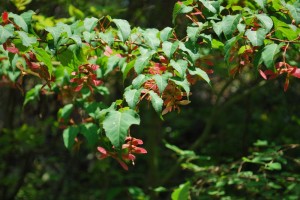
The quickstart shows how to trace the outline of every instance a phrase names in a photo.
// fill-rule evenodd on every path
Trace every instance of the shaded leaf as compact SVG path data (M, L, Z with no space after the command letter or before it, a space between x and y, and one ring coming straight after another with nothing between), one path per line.
M189 198L189 192L190 186L190 182L185 182L187 183L182 184L176 189L174 191L171 196L172 200L188 200Z
M71 149L75 141L75 139L78 134L80 130L79 127L75 126L71 126L67 128L63 131L63 138L64 144L66 148Z

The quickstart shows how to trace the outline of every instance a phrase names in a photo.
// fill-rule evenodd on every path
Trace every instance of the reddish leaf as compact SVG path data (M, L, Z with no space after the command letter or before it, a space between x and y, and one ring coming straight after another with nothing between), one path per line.
M81 84L77 86L74 90L76 92L78 92L82 89L83 85L84 84Z
M147 152L147 150L143 148L139 147L135 147L133 151L132 150L133 153L142 154L146 154Z
M15 47L7 47L6 50L14 54L15 54L19 53L19 49Z
M128 171L128 167L127 164L119 159L116 159L122 167L124 170Z
M2 15L2 21L5 23L9 22L8 21L8 12L3 12Z
M261 70L259 70L260 75L266 80L267 80L267 77L265 73Z
M289 84L289 77L287 76L285 81L284 88L284 92L286 92L288 88Z
M300 78L300 68L295 68L295 70L290 74L293 76L297 78Z

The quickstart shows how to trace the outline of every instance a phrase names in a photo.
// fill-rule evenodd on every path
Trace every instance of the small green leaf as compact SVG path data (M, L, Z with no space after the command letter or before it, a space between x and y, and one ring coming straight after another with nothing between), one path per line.
M216 22L218 23L213 23L213 29L215 33L219 36L221 35L222 31L222 22Z
M285 5L286 7L289 11L294 20L295 20L296 24L299 24L300 22L300 2L298 1L297 1L292 5L288 3Z
M23 18L24 17L19 16L21 15L12 14L14 13L9 13L9 17L14 19L15 24L23 29L23 31L28 32L28 28L27 24Z
M186 71L188 64L186 60L184 60L180 59L176 61L172 60L170 61L170 65L178 72L178 76L182 78L186 75Z
M225 54L224 58L227 64L229 64L229 59L231 50L233 47L237 42L240 38L240 36L235 36L237 37L234 37L230 39L227 41L226 42L224 48Z
M74 106L73 104L68 104L66 105L62 108L59 110L58 114L58 118L61 119L68 120L70 116L71 112L72 113Z
M142 89L133 89L125 91L124 95L125 99L128 104L128 105L131 109L135 109L136 105L138 102L141 95L141 93Z
M192 75L197 75L207 82L209 85L210 83L210 79L207 74L206 72L199 68L194 68L196 69L189 69L189 73Z
M175 20L178 14L182 14L191 12L193 9L193 7L185 5L185 3L183 2L177 2L174 6L172 16L172 22L174 25L175 21Z
M147 77L143 74L138 75L134 80L133 78L132 85L134 89L138 89L140 88L142 84L144 84L147 79Z
M37 43L37 38L35 37L30 37L27 35L29 34L23 31L17 31L17 32L19 35L23 45L27 47L31 46L33 44Z
M188 200L190 195L189 194L190 186L190 182L185 182L187 183L182 184L176 189L174 191L171 196L172 200Z
M279 45L277 44L270 44L266 46L265 46L262 53L262 57L261 58L264 63L265 64L267 68L272 69L274 69L275 65L274 63L275 57L280 51Z
M162 49L164 53L167 57L169 59L171 59L172 58L174 53L175 53L179 45L179 43L180 42L176 41L174 43L167 41L166 41L162 43Z
M271 18L265 14L257 14L256 16L257 18L260 22L264 29L266 29L266 33L269 33L271 30L273 26L273 22Z
M36 13L34 11L30 10L29 10L25 12L20 15L24 20L28 26L30 26L32 21L32 16Z
M227 39L231 39L229 38L233 36L232 35L235 31L239 22L239 21L241 17L241 15L239 14L237 15L229 15L225 16L222 22L222 30L224 34Z
M120 19L113 19L112 21L115 23L119 31L118 35L120 39L124 42L127 40L131 32L131 29L129 24L128 21Z
M281 164L277 162L274 162L266 164L265 168L266 166L266 169L271 170L281 170L282 168Z
M172 35L172 33L173 29L169 27L168 27L164 28L164 29L160 31L160 38L162 42L164 42L168 40Z
M255 1L260 7L264 9L267 2L267 0L255 0Z
M151 102L154 109L160 116L161 113L163 104L163 100L153 91L151 90L150 89L149 94L151 98Z
M245 32L245 36L247 36L247 37L253 46L259 46L263 45L264 40L266 36L266 31L263 29L258 29L257 31L253 31L250 29L249 29Z
M201 27L197 26L198 27L193 27L189 26L188 28L187 26L187 35L190 40L194 43L196 42L199 36L200 31L202 30L202 25Z
M64 144L66 148L71 149L75 141L75 139L80 130L79 127L75 126L71 126L67 128L63 131L63 138Z
M8 38L13 37L14 28L12 24L11 24L4 26L4 27L0 25L0 45L6 42Z
M212 4L213 1L201 0L199 0L203 5L205 7L211 12L213 13L217 13L217 10L216 9Z
M34 48L36 57L39 61L44 63L47 66L49 74L51 75L53 70L52 59L51 60L51 55L48 54L44 49L40 48L36 48L38 47Z
M144 54L139 57L138 58L135 63L134 66L134 68L137 74L139 74L143 72L144 68L148 65L150 60L152 56L152 53L148 52Z
M70 4L68 9L70 16L75 17L78 19L83 19L85 15L84 14L81 10Z
M130 110L125 110L124 112L116 111L110 111L103 121L103 127L106 133L106 135L114 146L118 149L123 144L128 133L128 130L130 126L134 124L139 125L140 123L140 119L138 114L133 110L129 109Z
M186 78L182 80L182 79L175 77L169 79L172 81L177 85L183 88L185 91L187 95L187 97L189 97L190 89L190 83L188 82Z
M168 80L169 76L166 74L161 75L157 74L152 77L155 80L156 84L158 87L160 94L162 94L162 93L165 89L168 84Z
M128 63L125 62L122 67L121 70L123 74L123 81L126 79L129 72L134 66L135 62L135 60L133 60Z
M97 144L100 130L95 124L91 123L80 124L80 132L83 134L87 141L88 145L88 146L93 147Z
M158 36L159 31L156 29L145 29L147 30L143 32L143 36L145 40L145 43L151 47L151 49L156 50L157 48L160 44L160 40Z
M89 18L85 18L84 21L84 27L87 32L92 32L93 30L97 25L98 19L93 17Z
M33 88L26 92L26 93L23 105L24 106L29 102L35 100L35 99L39 99L39 93L41 89L42 86L43 85L39 84L37 85Z

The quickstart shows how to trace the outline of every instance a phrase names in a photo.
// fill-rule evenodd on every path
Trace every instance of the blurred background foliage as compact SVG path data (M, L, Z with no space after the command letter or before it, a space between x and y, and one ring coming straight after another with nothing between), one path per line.
M131 166L128 172L122 170L116 161L107 159L99 161L86 144L79 144L70 152L64 147L60 129L56 121L57 111L63 105L57 105L56 96L41 96L38 102L33 102L23 107L24 96L14 87L0 87L1 96L0 101L0 199L108 199L171 199L178 199L181 194L183 198L198 199L279 199L299 199L300 181L299 133L300 121L300 86L299 81L293 80L288 91L284 93L282 87L284 80L263 81L254 74L245 72L234 79L229 78L228 73L225 69L223 59L216 55L211 55L217 64L219 72L212 76L212 87L202 83L193 86L191 104L182 109L180 113L169 113L162 122L146 104L141 112L142 124L132 131L144 140L148 151L148 155L138 157L137 166ZM171 25L172 10L175 1L147 0L92 0L87 2L79 0L3 0L0 4L0 12L5 10L20 13L25 10L33 10L38 14L35 19L39 22L36 28L41 30L45 26L50 26L59 21L69 22L89 16L101 17L105 15L128 20L132 26L162 28ZM118 91L122 91L122 85L114 84L111 98L114 99L119 96ZM30 88L35 84L35 79L29 79L25 81L25 88ZM238 4L239 0L228 3ZM190 189L191 195L185 192Z

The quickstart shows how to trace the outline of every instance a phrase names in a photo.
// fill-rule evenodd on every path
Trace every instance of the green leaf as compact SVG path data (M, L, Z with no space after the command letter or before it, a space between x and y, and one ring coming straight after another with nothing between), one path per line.
M169 59L170 59L174 56L173 55L177 49L179 45L179 42L177 41L173 42L175 43L168 42L170 41L166 41L162 43L162 49L164 53L167 57Z
M135 60L133 60L128 63L125 62L122 67L121 70L123 74L123 81L126 79L129 72L134 66L135 62Z
M27 11L23 13L20 15L24 20L27 25L30 26L32 21L32 16L36 13L34 11L30 10L28 11Z
M213 29L215 33L219 36L221 35L222 31L222 22L216 22L218 23L213 23Z
M85 18L84 21L84 27L86 31L90 32L94 31L93 30L97 25L98 19L93 17L89 18Z
M106 76L109 72L110 72L116 67L117 67L119 62L121 58L116 55L112 55L114 56L110 56L108 59L107 64L104 75Z
M229 64L229 60L230 54L232 48L236 43L239 39L241 37L237 36L235 37L234 37L228 40L225 44L224 48L225 54L224 58L227 64Z
M0 25L0 45L6 42L8 38L13 37L14 28L12 24L11 24L4 26L4 27Z
M196 75L200 77L204 80L209 84L210 84L210 79L207 74L206 72L199 68L194 68L196 69L189 69L189 73L192 75Z
M140 119L138 114L133 110L129 109L130 110L125 110L124 112L116 111L110 111L103 121L103 127L105 131L107 136L111 142L113 146L118 149L124 142L128 132L129 127L134 124L139 125L140 123Z
M132 85L134 89L139 89L142 85L143 84L144 84L147 79L147 77L143 74L139 74L134 80L133 78Z
M164 28L164 29L160 31L160 38L162 42L167 41L172 35L172 33L173 29L169 27L168 27Z
M118 19L113 19L112 21L115 23L119 31L118 35L120 39L124 42L127 40L131 32L131 29L129 24L126 20Z
M60 119L64 119L65 122L68 122L65 120L68 120L70 116L70 115L72 112L74 108L74 105L72 104L68 104L66 105L58 111L58 118Z
M299 24L300 22L300 2L298 1L296 1L293 5L289 4L284 5L286 6L286 7L289 11L294 20L295 20L296 24Z
M85 15L84 14L81 10L70 4L68 8L68 13L69 11L70 16L75 17L78 19L83 19Z
M27 35L29 34L23 31L17 31L17 32L19 35L23 45L27 47L31 46L33 44L37 43L37 38L35 37L30 37Z
M172 60L170 61L170 65L178 72L178 76L182 78L186 75L186 71L188 64L186 60L184 60L180 59L176 61Z
M217 13L217 11L215 7L211 4L213 1L201 0L199 0L203 5L205 7L211 12L213 13Z
M262 58L262 60L266 66L266 67L270 69L274 69L275 66L274 62L276 54L278 54L280 51L279 45L275 44L270 44L266 46L265 46L263 50L261 60Z
M82 41L79 35L73 35L69 37L71 38L69 39L71 39L76 43L78 47L82 47Z
M28 32L28 28L27 24L23 18L24 17L19 16L21 15L12 14L14 13L9 13L9 17L14 19L15 24L23 29L23 31Z
M264 29L258 29L257 31L253 31L250 29L249 29L245 32L245 36L247 36L247 37L253 46L260 46L264 44L265 43L263 43L266 36L266 33Z
M267 0L255 0L255 1L260 7L264 9L267 2Z
M144 68L148 65L150 60L152 56L152 53L148 52L144 54L139 57L138 58L135 63L134 66L134 68L137 74L139 74L143 72Z
M145 29L147 30L143 32L143 36L145 40L145 43L151 47L151 49L156 50L159 45L160 45L160 41L158 35L159 31L156 29Z
M232 35L235 31L239 22L239 21L241 17L241 15L239 14L237 15L229 15L225 16L223 20L222 21L222 30L224 34L227 39L231 39L229 38L232 37Z
M42 86L43 85L39 84L37 85L33 88L26 92L26 93L23 105L24 106L29 102L35 100L35 99L39 99L39 93L42 87Z
M87 140L88 146L93 147L97 144L100 130L95 124L91 123L80 124L80 131L84 136Z
M225 46L224 45L222 42L215 39L212 39L212 43L210 44L212 44L212 48L215 49L221 49Z
M60 28L58 27L48 27L44 29L51 34L53 38L54 44L56 46L61 35L61 33L62 33Z
M259 20L261 25L262 25L265 30L266 28L266 33L269 33L271 30L273 26L273 22L271 18L265 14L257 14L256 16L258 20Z
M175 20L178 14L182 14L191 12L193 9L193 7L185 5L185 3L183 2L177 2L174 6L172 16L172 22L174 25L175 21Z
M124 95L125 99L128 104L128 105L131 109L135 109L137 103L138 103L141 93L142 89L133 89L125 91Z
M80 130L79 127L75 126L71 126L67 128L63 131L63 138L64 144L66 148L71 149L75 141L75 139Z
M162 110L163 102L163 101L154 91L150 90L149 92L150 98L151 96L151 101L152 105L156 112L160 115Z
M274 162L266 164L265 168L266 166L266 169L271 170L281 170L282 168L281 164L277 162Z
M176 189L174 191L171 196L172 200L188 200L190 195L189 194L190 186L190 182L185 182L187 183L182 184Z
M196 42L199 36L200 31L202 30L202 25L200 28L199 26L195 27L189 27L191 26L187 27L187 35L190 40L194 43Z
M177 85L183 88L187 94L187 97L189 97L190 89L190 84L187 80L186 78L182 80L182 79L175 77L169 79L172 81Z
M161 75L157 74L152 77L155 80L156 84L158 87L160 94L162 94L162 93L165 89L168 84L168 80L169 76L166 74Z
M47 66L49 74L51 75L53 70L52 60L51 55L48 54L44 49L40 48L36 48L38 47L34 48L36 57L39 61L44 63Z

